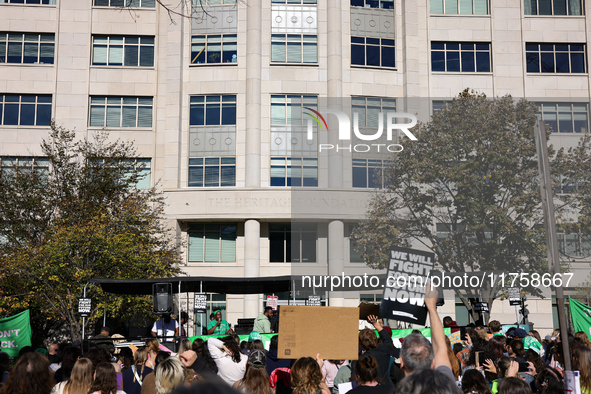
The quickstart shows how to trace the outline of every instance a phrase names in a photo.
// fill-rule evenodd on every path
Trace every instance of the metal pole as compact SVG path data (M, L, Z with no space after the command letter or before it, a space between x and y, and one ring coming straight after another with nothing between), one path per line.
M106 308L107 300L106 302L107 298L105 293L104 311L103 326L104 328L106 325L106 314L107 306Z
M84 340L85 334L85 317L82 317L82 341ZM87 283L84 287L83 292L83 297L86 298L86 288L88 285Z
M200 320L201 326L200 325L201 334L199 335L203 335L203 314L200 314ZM200 293L203 294L202 283L202 281L200 281Z
M179 281L178 288L178 314L177 321L179 325L179 336L181 332L181 322L180 324L181 318L181 281Z
M519 306L515 305L516 320L516 324L517 328L519 327L519 318L518 307Z
M558 252L554 206L553 201L552 184L550 176L550 170L546 139L545 124L538 120L534 128L534 133L538 158L538 162L540 177L540 185L544 215L548 253L548 259L549 271L555 274L562 275ZM568 340L564 297L562 285L555 288L557 303L557 309L559 321L560 337L563 351L564 367L566 371L572 371L570 352Z

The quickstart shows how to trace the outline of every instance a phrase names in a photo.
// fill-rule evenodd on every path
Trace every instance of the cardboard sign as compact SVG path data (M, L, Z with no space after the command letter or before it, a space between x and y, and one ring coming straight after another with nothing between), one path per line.
M489 304L485 302L475 302L474 305L474 311L480 313L489 313Z
M280 309L278 351L278 358L291 359L296 359L300 357L314 357L318 354L324 359L347 360L356 360L358 356L358 308L335 307L289 306L283 305ZM338 335L326 335L332 333L338 332Z
M362 320L367 320L367 317L371 315L379 316L380 309L380 305L365 302L361 302L358 307L359 309L359 319Z
M278 302L278 296L267 296L266 302L266 306L269 307L273 307L271 308L275 311L277 310Z
M92 299L90 298L79 298L78 311L78 315L81 317L90 317L91 313L92 303Z
M309 295L308 298L307 305L310 306L321 306L321 296L315 295Z
M424 303L424 297L427 278L434 265L434 253L411 249L396 247L391 250L386 284L384 288L383 298L380 309L380 317L421 325L425 324L427 313Z
M206 313L207 311L207 294L198 293L194 295L194 312L197 313Z
M507 289L509 301L511 306L517 305L521 305L521 301L520 288L515 287L511 287Z

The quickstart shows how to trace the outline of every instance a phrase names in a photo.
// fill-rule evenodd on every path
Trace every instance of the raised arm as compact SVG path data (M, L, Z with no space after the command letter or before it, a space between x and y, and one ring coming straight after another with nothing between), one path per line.
M427 290L425 296L425 304L428 309L431 327L431 338L434 354L434 368L441 366L446 366L451 369L451 365L447 353L447 348L445 340L445 336L443 326L437 312L436 306L438 295L437 289L429 282L427 285Z
M212 358L216 359L217 358L221 358L226 354L224 344L222 341L216 338L208 338L207 343L208 349L212 357Z

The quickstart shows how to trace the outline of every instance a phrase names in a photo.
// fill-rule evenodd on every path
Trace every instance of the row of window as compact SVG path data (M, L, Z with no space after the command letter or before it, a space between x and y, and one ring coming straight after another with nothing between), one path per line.
M103 66L154 67L154 37L110 36L94 36L92 43L92 65ZM491 72L491 44L475 42L431 42L431 69L435 72ZM564 44L552 43L546 44L526 43L526 69L528 73L586 73L585 44ZM0 63L35 64L54 64L55 41L54 34L0 33ZM315 64L318 60L317 35L296 34L272 34L271 62L278 63ZM224 35L200 35L192 37L191 52L191 64L237 63L237 34ZM390 39L351 36L351 64L357 66L368 66L388 68L395 68L395 40Z
M583 11L582 0L524 0L524 15L553 15L557 16L582 15ZM488 0L430 0L430 14L469 15L489 15L490 11ZM94 0L94 6L99 7L155 8L156 0ZM354 7L394 9L394 0L351 0L350 5ZM21 4L55 5L57 0L0 0L0 3ZM197 6L204 5L227 5L236 4L236 0L192 0L193 5ZM272 4L303 5L316 5L318 0L272 0Z

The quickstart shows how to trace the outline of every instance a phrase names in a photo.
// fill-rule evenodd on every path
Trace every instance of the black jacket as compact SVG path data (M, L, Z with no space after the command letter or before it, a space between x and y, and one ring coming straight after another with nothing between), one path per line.
M390 377L390 357L398 357L399 351L394 347L393 342L390 336L383 328L378 334L381 341L379 345L375 348L368 350L364 353L359 355L359 358L370 356L375 359L378 365L378 376L389 389L393 389L394 386ZM352 364L352 371L354 371L354 361Z

